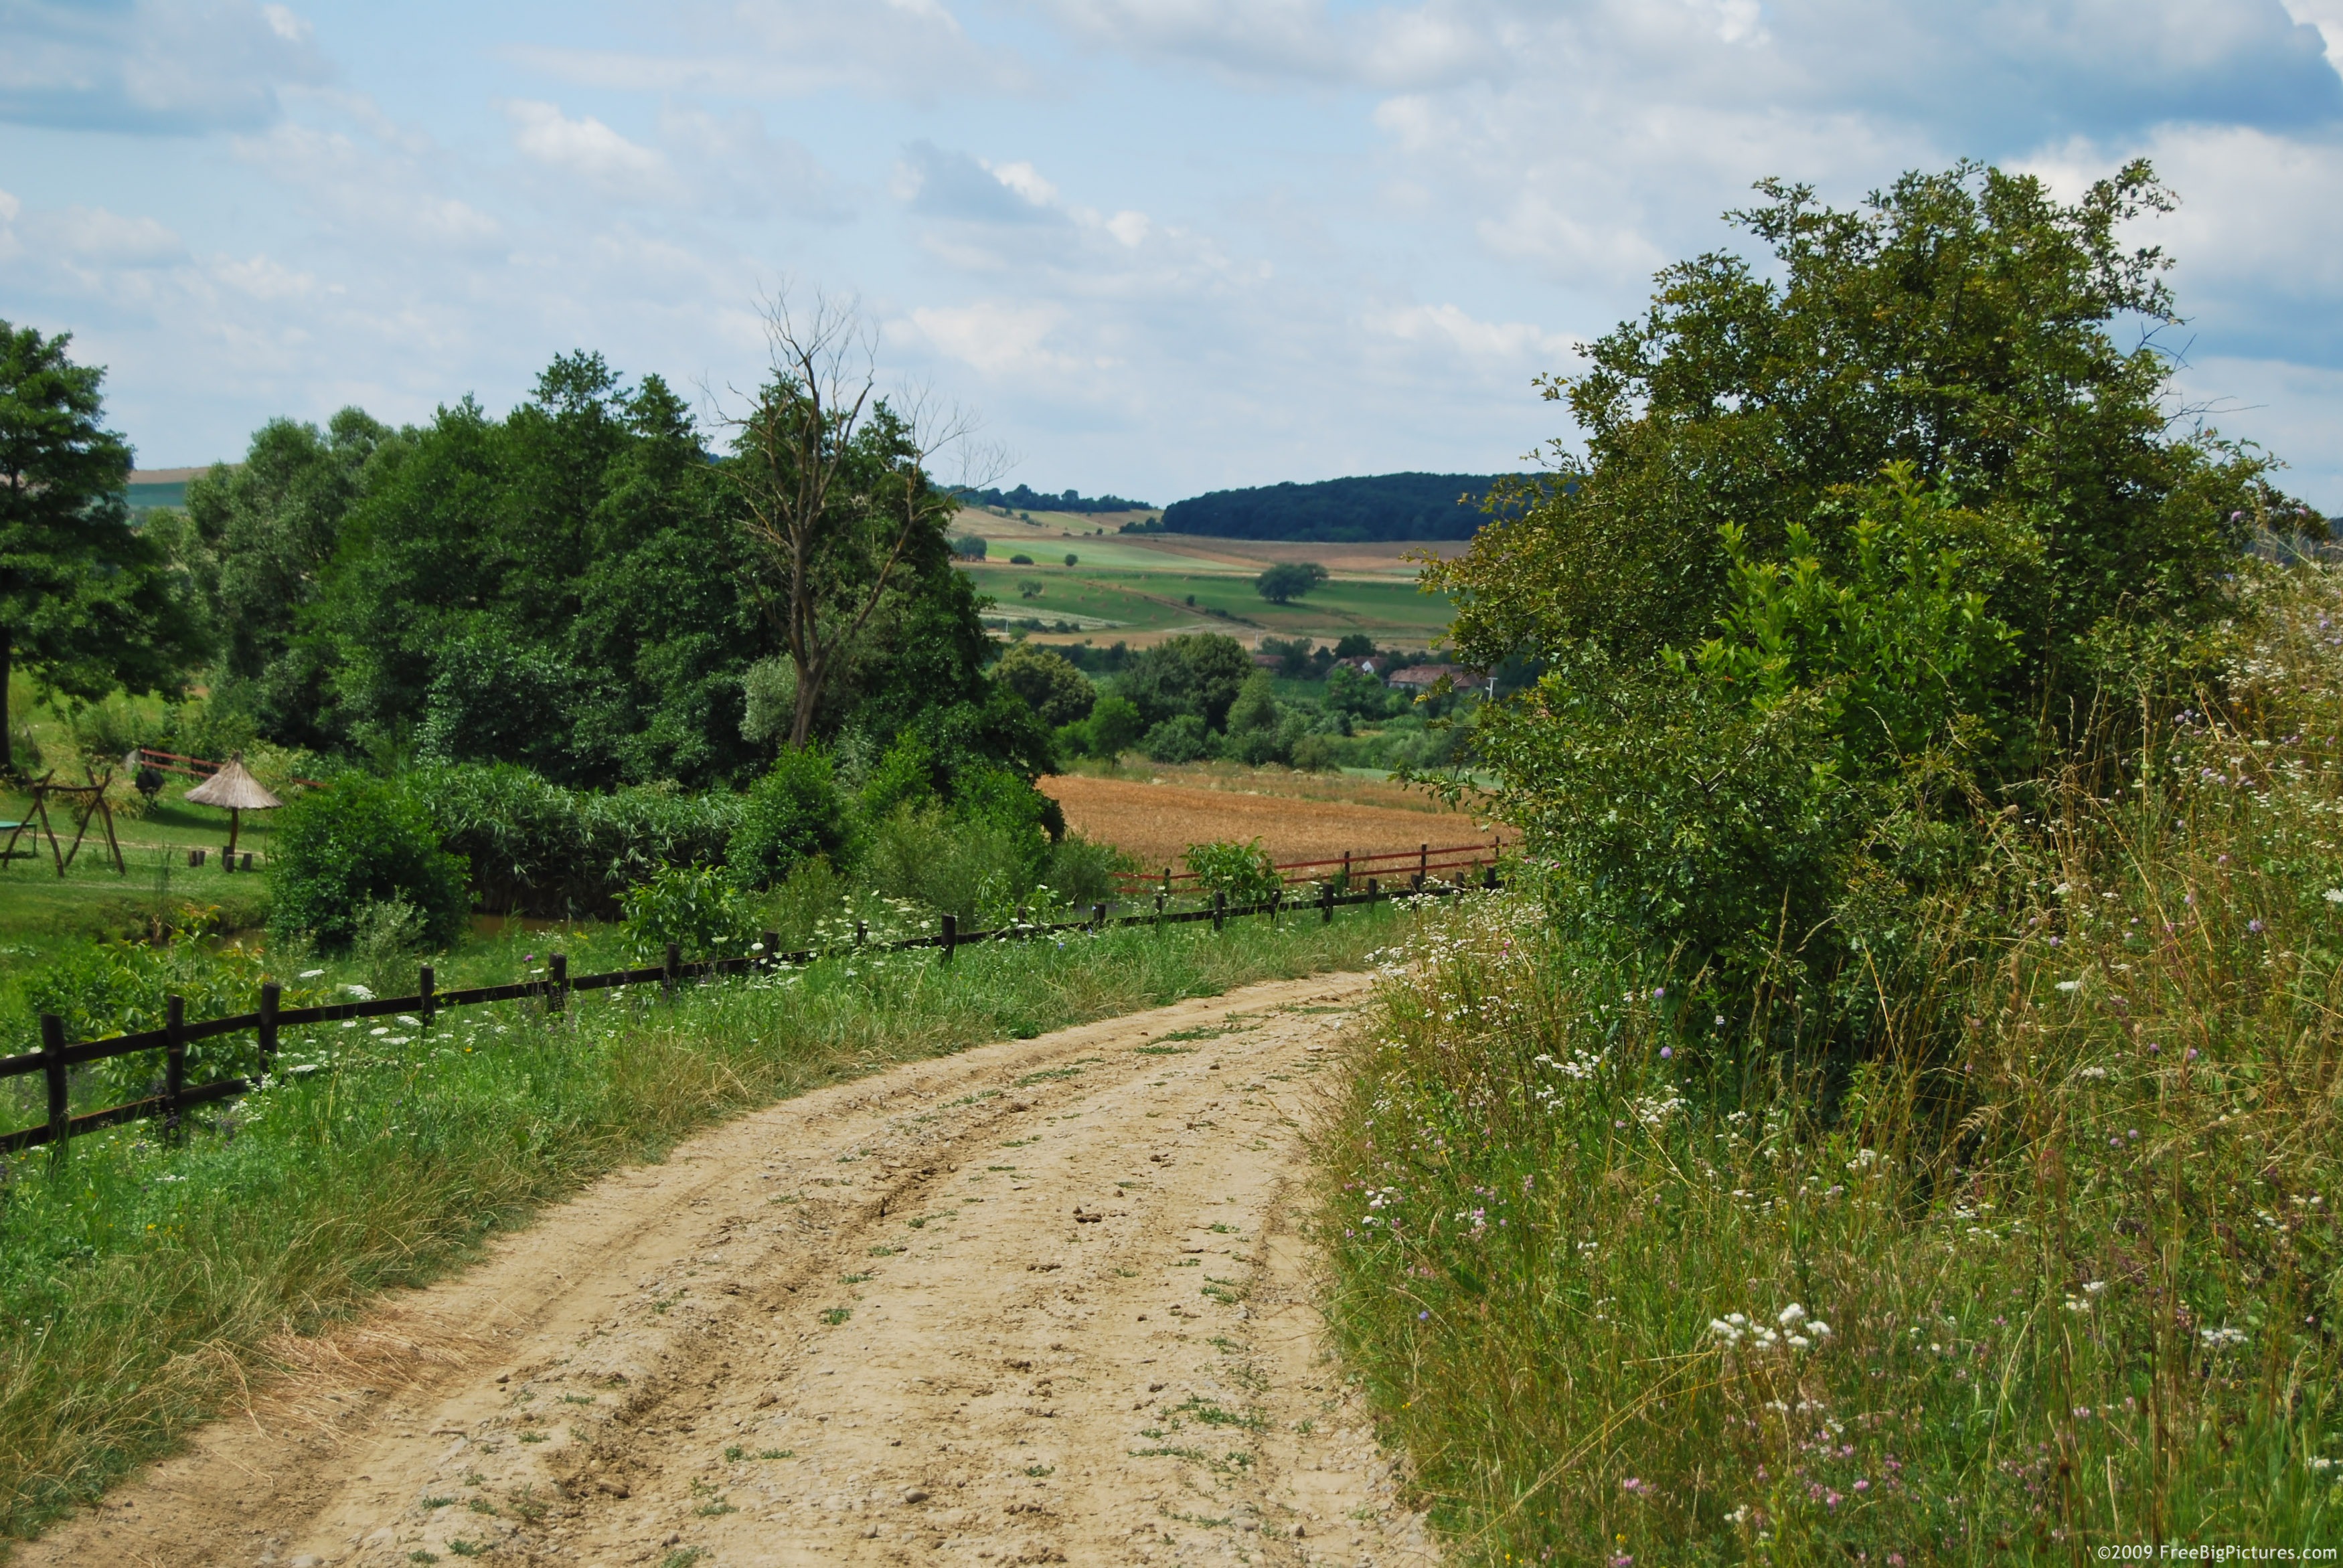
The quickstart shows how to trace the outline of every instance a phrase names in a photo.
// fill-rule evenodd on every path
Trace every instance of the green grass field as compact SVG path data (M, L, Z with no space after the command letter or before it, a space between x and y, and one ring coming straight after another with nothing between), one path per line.
M965 567L979 590L997 601L989 617L1014 623L1035 618L1052 627L1062 618L1093 638L1220 629L1250 642L1260 636L1302 637L1331 643L1352 632L1371 635L1380 645L1423 646L1440 637L1453 615L1445 597L1422 593L1412 581L1335 578L1287 606L1272 605L1253 591L1252 572L1242 576L1201 565L1190 570L1159 558L1148 568L1121 569L1092 564L1089 552L1072 569L1053 562L1024 568L990 561ZM1041 583L1040 593L1027 598L1020 585Z

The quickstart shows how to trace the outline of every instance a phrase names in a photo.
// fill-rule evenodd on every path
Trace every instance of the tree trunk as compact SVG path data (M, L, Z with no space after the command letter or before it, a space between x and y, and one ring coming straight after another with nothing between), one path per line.
M9 688L12 676L12 652L13 628L0 625L0 778L13 773L13 741L10 725Z

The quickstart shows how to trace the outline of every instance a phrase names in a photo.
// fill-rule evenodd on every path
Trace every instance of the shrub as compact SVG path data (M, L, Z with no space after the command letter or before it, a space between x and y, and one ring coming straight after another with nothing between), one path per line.
M1119 849L1070 833L1051 848L1045 860L1041 883L1069 904L1082 907L1111 900L1115 891L1113 878L1116 872L1136 869L1136 859Z
M780 883L801 862L816 855L835 856L845 840L844 805L828 754L817 746L801 749L784 748L771 769L749 790L728 846L727 864L735 880L743 887L766 888Z
M623 927L636 956L647 961L661 958L666 943L676 943L686 959L739 957L759 940L761 919L758 907L722 870L702 865L685 868L663 867L648 880L628 890L621 897Z
M422 804L396 783L354 774L295 797L277 813L268 869L271 895L270 930L281 941L310 940L326 950L343 950L357 934L361 912L369 905L402 900L417 911L425 941L444 947L461 934L469 907L466 859L445 849Z
M1247 904L1266 901L1279 895L1283 884L1271 858L1257 839L1248 844L1222 841L1195 845L1183 853L1183 861L1205 893L1224 893L1231 904Z
M1291 765L1298 770L1319 772L1337 770L1340 766L1334 738L1326 735L1314 733L1302 736L1294 743L1291 756Z
M966 930L1004 923L1035 884L1037 848L1033 835L1001 821L953 818L938 806L922 809L900 809L873 828L863 872L870 888L883 897L909 901L934 911L951 913Z
M485 910L555 918L617 913L618 894L667 864L722 863L742 808L741 798L724 793L689 795L667 786L639 786L606 794L567 789L514 764L427 767L404 776L403 784L428 812L446 847L468 859L476 899Z
M176 993L185 1000L186 1019L198 1020L247 1011L257 1006L259 984L270 973L258 954L234 943L215 948L203 942L209 922L198 920L183 930L181 940L161 945L119 940L75 948L29 972L22 986L25 1014L11 1020L6 1053L37 1050L36 1016L45 1012L60 1016L68 1040L94 1040L159 1028L166 1021L166 997ZM257 1066L257 1044L251 1035L230 1035L188 1043L187 1081L198 1084L252 1072ZM110 1104L140 1098L152 1091L162 1076L162 1054L157 1050L92 1063L86 1070ZM322 991L288 982L282 996L287 1007L308 1006L325 999Z
M1201 718L1184 713L1158 724L1141 740L1141 749L1153 761L1180 765L1199 760L1212 755L1212 739Z

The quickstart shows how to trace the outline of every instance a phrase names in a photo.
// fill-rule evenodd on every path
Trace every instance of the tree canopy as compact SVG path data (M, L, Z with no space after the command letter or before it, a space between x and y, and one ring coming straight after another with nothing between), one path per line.
M90 700L115 689L177 691L186 672L206 651L205 630L184 573L155 538L132 525L126 501L132 452L124 438L103 427L102 368L76 364L67 356L71 335L48 336L0 320L0 768L12 752L6 696L11 669L21 663L47 689Z
M1761 206L1732 216L1774 252L1772 268L1715 252L1664 269L1648 310L1589 347L1586 374L1544 383L1584 431L1584 450L1555 445L1551 479L1516 486L1464 555L1426 572L1459 606L1451 642L1473 664L1534 658L1544 678L1486 714L1474 744L1591 929L1678 950L1745 978L1784 956L1817 978L1848 974L1852 1007L1912 937L1908 899L1966 867L1972 830L2090 718L2094 691L2225 613L2242 548L2258 522L2294 528L2309 517L2269 487L2265 457L2171 417L2171 365L2155 334L2177 319L2159 251L2123 244L2123 225L2171 204L2148 166L2137 163L2063 204L2036 178L1967 164L1906 176L1854 211L1819 206L1807 187L1765 181Z
M1212 492L1172 503L1161 516L1164 531L1230 538L1340 543L1413 539L1462 539L1471 538L1483 519L1479 508L1501 481L1490 476L1402 473Z
M1260 596L1271 602L1282 605L1305 595L1329 579L1327 568L1316 562L1282 562L1271 566L1257 577L1255 586Z

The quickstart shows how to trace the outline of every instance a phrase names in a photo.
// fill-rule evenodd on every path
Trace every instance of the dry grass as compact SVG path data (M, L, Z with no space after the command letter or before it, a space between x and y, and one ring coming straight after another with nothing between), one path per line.
M1415 849L1427 842L1437 848L1494 840L1499 835L1468 814L1445 810L1423 796L1382 781L1232 769L1161 769L1152 779L1061 775L1042 780L1041 787L1062 805L1071 829L1133 854L1142 867L1177 866L1183 850L1199 842L1261 839L1265 849L1281 861Z

